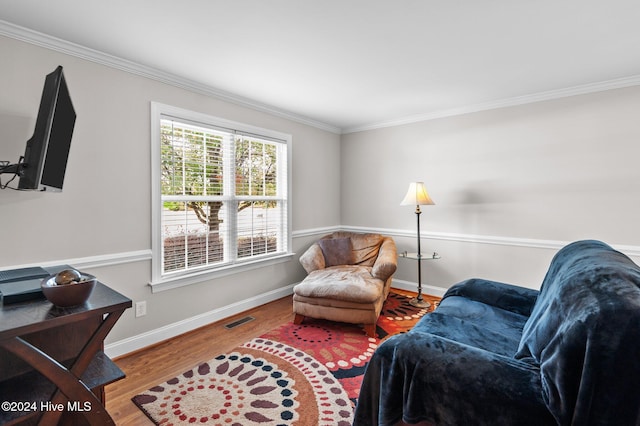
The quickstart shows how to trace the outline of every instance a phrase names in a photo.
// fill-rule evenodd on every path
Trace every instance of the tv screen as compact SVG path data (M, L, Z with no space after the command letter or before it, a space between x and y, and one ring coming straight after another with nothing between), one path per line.
M72 136L76 118L76 114L69 94L62 66L58 66L56 70L46 76L34 132L32 138L27 142L18 189L33 189L60 192L62 190Z

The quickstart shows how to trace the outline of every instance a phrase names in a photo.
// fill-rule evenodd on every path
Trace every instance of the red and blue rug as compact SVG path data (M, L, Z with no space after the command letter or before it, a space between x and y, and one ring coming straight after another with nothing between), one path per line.
M391 292L377 323L377 338L368 338L360 326L320 320L306 319L303 325L287 323L234 349L135 396L132 400L155 424L163 426L197 424L218 425L350 425L366 365L381 341L392 335L408 331L429 309L416 308L409 304L410 297ZM426 296L434 306L439 299Z

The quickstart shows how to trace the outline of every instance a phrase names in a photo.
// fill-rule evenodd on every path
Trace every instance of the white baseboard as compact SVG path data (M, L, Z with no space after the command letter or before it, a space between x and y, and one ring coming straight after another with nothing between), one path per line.
M392 281L391 287L407 291L417 292L417 283L403 280L399 280L394 278ZM430 295L440 297L444 296L444 295L447 290L446 288L425 284L422 284L422 293Z
M295 283L287 286L271 291L201 314L137 335L105 345L105 353L112 358L124 355L141 349L148 346L167 340L198 328L264 304L287 296L293 293L293 287Z
M109 357L114 358L133 352L175 337L212 323L292 294L295 283L287 286L265 293L207 312L140 334L105 345L105 352ZM408 281L393 279L391 287L409 291L417 291L417 284ZM442 297L447 289L423 284L423 293L435 296Z

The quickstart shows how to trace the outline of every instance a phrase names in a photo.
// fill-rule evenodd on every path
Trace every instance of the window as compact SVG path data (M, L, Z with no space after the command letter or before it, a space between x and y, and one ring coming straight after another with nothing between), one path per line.
M152 186L153 218L152 222L153 266L152 286L160 286L169 282L169 288L205 279L216 274L226 274L241 268L290 257L291 236L289 222L289 162L291 137L280 133L164 105L152 103Z

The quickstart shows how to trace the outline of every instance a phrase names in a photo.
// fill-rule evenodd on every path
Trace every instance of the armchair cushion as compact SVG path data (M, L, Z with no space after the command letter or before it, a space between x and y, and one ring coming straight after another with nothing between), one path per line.
M366 303L370 303L380 298L384 284L385 282L371 278L371 268L355 266L356 265L343 265L317 270L310 273L304 281L297 285L295 290L297 295L305 297L342 300L353 302Z
M325 261L325 267L328 267L340 265L353 265L353 246L350 238L332 238L330 239L322 239L317 242L320 247Z
M375 234L371 233L363 234L354 233L346 231L339 231L323 238L324 239L333 238L331 239L349 238L351 241L353 249L353 264L364 266L373 266L378 256L380 247L385 237L379 234Z

